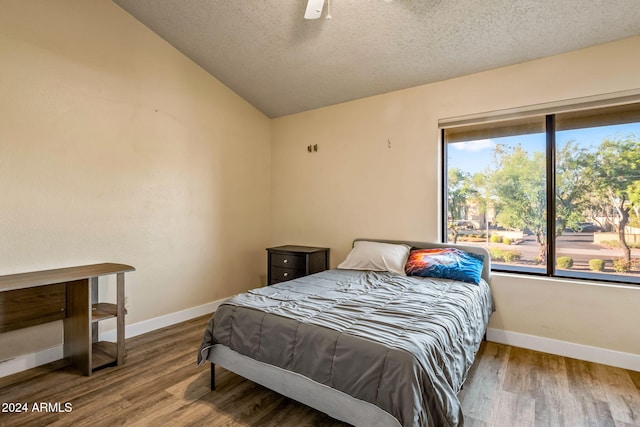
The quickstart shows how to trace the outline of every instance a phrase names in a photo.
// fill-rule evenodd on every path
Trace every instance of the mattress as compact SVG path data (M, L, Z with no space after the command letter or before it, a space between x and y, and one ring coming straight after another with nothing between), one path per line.
M272 286L256 289L232 298L219 307L206 329L198 357L199 364L207 360L209 349L218 343L255 360L293 372L366 402L370 402L396 418L402 426L455 426L463 424L463 414L457 397L484 335L493 306L490 288L484 280L478 285L450 280L401 276L393 273L346 270L330 270Z

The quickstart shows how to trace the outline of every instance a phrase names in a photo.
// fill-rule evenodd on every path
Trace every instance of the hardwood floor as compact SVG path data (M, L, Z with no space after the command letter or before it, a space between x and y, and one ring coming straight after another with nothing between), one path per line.
M0 413L0 426L88 425L95 426L158 426L162 425L181 426L199 425L228 426L346 426L326 415L279 395L217 366L217 390L209 391L209 367L196 368L196 352L209 315L199 318L126 340L128 354L125 366L97 371L90 377L80 376L70 368L54 370L44 367L0 379L0 404L27 403L28 413ZM465 415L465 426L615 426L619 427L640 426L640 373L488 342L483 344L460 397ZM34 403L44 411L33 412Z
M471 371L464 389L459 395L465 416L465 425L472 426L615 426L619 427L640 426L640 373L598 364L488 342L484 344Z

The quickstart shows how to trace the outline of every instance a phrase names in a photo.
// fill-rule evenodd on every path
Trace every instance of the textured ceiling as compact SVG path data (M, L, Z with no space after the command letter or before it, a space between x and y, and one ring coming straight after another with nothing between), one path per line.
M113 0L120 6L269 117L277 117L346 101L468 74L591 46L640 34L640 0L331 0L331 19L327 19L327 3L320 20L304 20L307 0Z

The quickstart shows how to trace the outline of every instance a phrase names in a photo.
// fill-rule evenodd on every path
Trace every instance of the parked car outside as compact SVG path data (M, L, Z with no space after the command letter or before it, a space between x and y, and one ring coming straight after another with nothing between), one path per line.
M582 223L578 223L574 229L577 232L591 233L604 231L605 230L601 227L593 223L589 222L580 222Z

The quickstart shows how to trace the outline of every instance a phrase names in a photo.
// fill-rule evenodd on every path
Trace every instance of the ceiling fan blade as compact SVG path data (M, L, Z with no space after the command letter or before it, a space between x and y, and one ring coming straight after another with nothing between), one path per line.
M304 17L306 19L317 19L321 17L324 4L324 0L308 0L308 1Z

